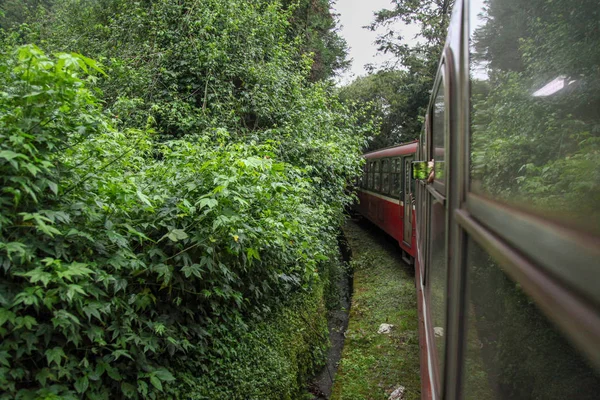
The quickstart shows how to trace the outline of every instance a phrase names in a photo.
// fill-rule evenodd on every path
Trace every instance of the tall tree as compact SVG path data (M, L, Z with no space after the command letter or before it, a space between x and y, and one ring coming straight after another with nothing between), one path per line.
M369 144L366 150L373 150L417 139L423 122L423 118L414 118L421 110L422 104L428 100L428 92L422 80L406 71L391 70L379 72L358 78L349 85L342 88L339 93L340 100L351 103L360 108L364 108L370 105L372 114L376 115L380 123L380 132Z
M0 4L0 29L10 29L25 22L33 16L33 15L40 7L47 10L50 9L55 0L3 0Z
M310 78L313 81L330 78L337 72L341 71L349 66L347 42L338 34L338 21L337 16L331 8L335 1L329 0L282 0L283 5L292 12L290 18L290 33L294 36L300 37L302 41L302 52L307 53L312 53L314 58Z
M386 89L381 92L377 91L378 95L383 95L392 107L385 117L380 137L371 144L371 148L380 144L390 145L417 138L420 132L424 114L429 100L429 95L445 40L447 29L454 0L440 0L412 1L392 0L393 8L381 10L375 13L375 21L368 27L373 31L384 26L388 30L376 40L380 52L393 54L397 57L390 65L384 66L384 70L393 70L399 66L403 72L398 74L380 74L368 79L374 82L396 77L393 81L394 90ZM407 25L415 24L420 27L417 45L412 45L407 42L410 38L396 28L398 22ZM355 88L345 92L349 96L355 92ZM356 87L364 87L364 82L357 83Z

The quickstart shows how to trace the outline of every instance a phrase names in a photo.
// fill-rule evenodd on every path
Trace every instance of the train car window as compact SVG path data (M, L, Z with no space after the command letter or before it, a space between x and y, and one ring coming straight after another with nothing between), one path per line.
M402 193L403 183L403 158L398 157L396 160L396 169L398 173L397 181L399 189L399 197Z
M374 161L370 161L369 172L369 184L368 188L372 190L373 190L374 186L374 177L375 167L375 163Z
M478 193L595 234L600 234L600 99L598 64L600 53L598 26L598 2L591 1L571 3L563 1L546 2L489 0L473 2L470 13L471 141L471 190Z
M432 152L431 156L435 161L435 181L444 185L446 179L445 176L445 138L446 134L445 129L445 110L444 87L442 83L438 88L433 105L433 112L432 116L433 120L432 127ZM445 191L444 187L441 191Z
M390 193L389 192L390 182L390 164L389 159L384 159L381 161L382 179L382 186L381 191L386 194Z
M445 350L446 309L447 301L446 295L447 291L447 248L446 205L442 197L435 196L428 191L428 219L426 228L428 232L428 247L429 257L425 264L425 270L430 309L430 316L434 341L433 358L437 364L435 376L440 391L443 386ZM445 178L443 173L444 162L445 130L446 126L445 121L444 80L442 79L436 91L435 99L430 110L432 117L431 147L429 152L435 160L435 167L436 177L434 183L435 190L444 194L446 189L444 184Z
M368 161L364 163L363 170L363 178L361 183L362 188L368 188L368 183L369 171L368 169L369 163Z
M597 399L600 392L600 376L560 333L557 329L538 309L531 299L522 291L520 286L509 278L487 252L480 247L472 238L468 242L467 269L468 287L467 306L468 314L466 352L463 387L466 399Z
M381 161L377 160L374 163L374 187L373 189L378 192L381 191L381 177L380 166L380 162Z
M392 175L391 173L390 192L391 196L398 199L400 192L399 173L398 169L401 158L396 157L396 158L391 159Z

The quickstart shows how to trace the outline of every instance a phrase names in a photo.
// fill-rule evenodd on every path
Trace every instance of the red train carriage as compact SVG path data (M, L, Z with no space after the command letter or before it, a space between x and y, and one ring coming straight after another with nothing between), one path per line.
M358 189L359 202L356 207L359 212L397 240L407 261L412 262L416 254L416 236L413 228L415 219L414 196L413 197L414 183L411 177L411 164L414 159L418 144L415 140L414 142L371 152L364 155L366 160L362 177Z

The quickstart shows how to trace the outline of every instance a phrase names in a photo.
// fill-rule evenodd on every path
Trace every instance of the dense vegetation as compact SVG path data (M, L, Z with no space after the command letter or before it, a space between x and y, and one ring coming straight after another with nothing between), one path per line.
M386 31L377 39L378 51L395 55L388 65L379 66L380 70L364 77L360 77L341 90L340 96L347 104L356 104L361 108L370 103L374 103L373 114L382 121L378 136L369 143L368 150L373 150L417 139L421 131L439 61L445 40L454 0L439 0L411 1L391 0L393 8L381 10L375 14L375 19L369 28L373 30L384 27ZM419 29L417 44L409 44L413 38L405 36L397 26L398 22L407 25L417 25Z
M333 60L317 80L304 39L293 34L293 7L287 11L278 2L235 0L185 1L59 0L33 6L17 16L28 23L15 23L4 13L0 60L0 208L0 376L1 398L295 398L313 369L323 361L326 346L324 300L339 260L336 238L345 207L352 199L345 187L360 170L359 152L371 127L369 119L340 105L326 79L337 67Z

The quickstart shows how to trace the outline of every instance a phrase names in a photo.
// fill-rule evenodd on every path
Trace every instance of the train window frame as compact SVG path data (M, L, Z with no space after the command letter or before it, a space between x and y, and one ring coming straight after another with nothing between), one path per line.
M452 288L458 290L455 305L459 304L460 312L465 313L467 294L467 261L463 249L470 238L489 253L510 278L522 287L523 291L574 346L596 368L600 370L600 291L594 289L594 270L600 257L600 237L530 211L477 194L471 189L471 161L470 157L472 132L471 120L470 41L470 2L465 2L462 18L462 50L460 61L459 96L460 120L457 135L451 139L459 154L452 167L458 168L459 185L448 188L461 200L450 210L459 233L457 253L451 267L458 267L456 284ZM460 320L456 333L459 356L450 367L456 369L454 375L463 378L465 373L467 321ZM444 396L451 399L461 397L463 380L459 379L457 383L444 387Z
M381 192L381 164L379 159L375 159L374 162L374 182L373 191L379 193Z
M449 115L448 98L447 98L449 94L446 82L446 71L445 73L446 64L443 59L438 69L440 73L439 77L436 79L432 93L432 100L429 106L429 114L431 119L430 126L428 160L435 160L434 138L435 134L434 130L435 124L435 103L441 87L442 88L444 105L444 111L442 123L444 131L442 135L444 142L444 163L446 163L446 149L449 145L448 119ZM436 179L431 183L430 187L433 187L444 199L447 194L447 190L448 172L446 167L443 180ZM436 166L438 165L436 160Z
M445 163L445 174L443 182L435 181L429 184L421 182L421 189L424 199L421 200L421 215L426 214L421 234L423 243L421 256L425 259L421 268L421 279L426 301L431 303L430 290L430 279L431 275L430 266L433 260L430 228L432 221L432 207L434 202L440 203L444 210L444 217L442 222L445 226L445 253L443 258L445 262L445 276L444 333L444 353L441 360L437 357L441 355L429 353L431 388L436 397L441 397L454 390L454 371L457 354L457 341L451 331L456 328L451 320L452 316L457 315L460 305L455 302L457 288L455 279L456 267L450 244L456 224L452 222L452 210L449 200L454 190L449 184L451 180L450 175L456 171L451 154L453 148L457 148L455 135L450 133L456 131L457 109L450 102L457 96L456 83L458 77L455 65L455 53L448 42L441 57L432 92L436 94L431 96L426 115L424 137L426 142L424 148L428 160L434 158L433 124L435 99L440 90L444 91L444 106L443 127ZM425 317L430 319L425 324L429 343L434 344L433 321L430 315ZM431 308L429 303L427 309ZM460 1L455 4L460 5Z
M384 194L388 195L390 192L390 158L382 158L381 161L381 193Z
M389 159L392 167L390 170L390 197L400 200L401 196L401 188L398 182L398 163L401 158L400 156L396 156ZM395 187L398 191L394 192L393 188L394 190Z

